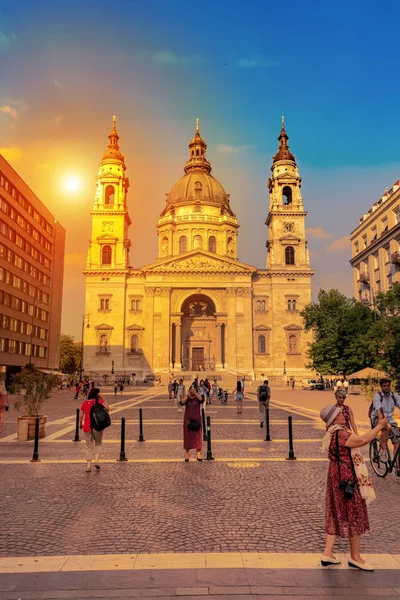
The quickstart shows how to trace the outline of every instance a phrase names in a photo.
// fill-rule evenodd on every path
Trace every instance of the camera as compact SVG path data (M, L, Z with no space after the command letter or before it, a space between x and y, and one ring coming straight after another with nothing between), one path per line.
M352 499L354 495L355 484L353 482L349 481L341 481L339 485L340 489L342 489L344 493L344 497L347 501L348 500Z

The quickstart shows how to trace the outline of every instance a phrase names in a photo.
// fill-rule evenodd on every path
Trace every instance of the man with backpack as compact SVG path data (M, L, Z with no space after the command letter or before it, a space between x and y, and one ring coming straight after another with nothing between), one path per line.
M271 390L268 384L268 380L264 380L263 384L258 387L257 394L258 401L259 405L260 419L260 427L262 428L266 419L266 411L269 407L269 403L271 395Z
M383 377L380 381L381 390L376 393L372 402L369 413L372 428L378 423L379 418L387 417L389 423L388 427L384 428L381 433L381 458L386 461L387 453L387 443L389 438L391 438L394 448L395 453L400 442L400 432L396 422L393 417L393 413L396 406L400 409L400 396L391 390L391 380Z

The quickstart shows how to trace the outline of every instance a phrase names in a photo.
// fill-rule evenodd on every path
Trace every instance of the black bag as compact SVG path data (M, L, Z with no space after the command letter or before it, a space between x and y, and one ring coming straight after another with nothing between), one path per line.
M103 405L99 403L96 397L95 403L90 410L90 416L91 428L95 430L100 432L107 428L111 425L111 419L109 413Z
M192 431L197 431L199 430L201 426L201 422L195 419L190 419L188 425L188 429Z
M268 400L269 395L270 391L269 386L261 386L259 390L259 401L263 402L267 402Z
M338 465L339 479L339 486L341 490L343 490L345 500L350 500L353 498L356 485L357 485L357 479L354 468L353 462L350 453L351 468L353 472L354 477L354 481L342 481L341 474L340 466L340 462L344 462L348 466L347 462L341 461L340 456L338 439L338 435L339 431L336 431L336 456Z

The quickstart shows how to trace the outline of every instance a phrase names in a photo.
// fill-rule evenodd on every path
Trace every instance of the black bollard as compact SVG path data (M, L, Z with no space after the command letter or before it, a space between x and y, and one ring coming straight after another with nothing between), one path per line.
M211 421L210 416L207 416L207 455L206 460L214 460L214 458L212 454L211 441Z
M36 417L35 424L35 430L34 445L33 456L31 462L40 462L38 450L39 440L39 417Z
M293 447L293 439L292 420L292 416L288 417L289 437L289 454L286 460L296 460Z
M139 408L139 435L138 442L144 442L143 429L143 417L142 408Z
M267 405L265 410L266 416L266 424L265 422L266 428L266 434L265 441L271 441L270 430L270 425L269 408Z
M75 431L75 435L73 440L74 442L78 442L80 441L79 432L79 413L80 411L78 407L76 410L76 418Z
M121 442L120 455L118 461L122 462L123 461L127 461L128 459L126 458L125 451L125 417L121 418Z
M202 423L203 437L203 441L207 441L207 433L206 426L205 411L203 407L202 410Z

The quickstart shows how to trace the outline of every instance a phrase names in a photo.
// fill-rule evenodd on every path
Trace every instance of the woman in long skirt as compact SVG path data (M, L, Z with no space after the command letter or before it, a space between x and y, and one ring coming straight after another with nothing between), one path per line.
M195 449L197 453L197 460L202 462L202 433L201 406L204 402L204 398L197 394L195 388L190 388L186 397L185 397L180 400L180 404L185 406L185 411L183 423L184 442L183 446L185 451L185 462L189 461L190 450Z

